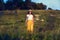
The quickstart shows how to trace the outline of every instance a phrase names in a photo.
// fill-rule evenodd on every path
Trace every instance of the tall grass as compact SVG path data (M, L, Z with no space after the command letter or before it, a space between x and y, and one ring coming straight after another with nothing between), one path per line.
M14 10L10 11L9 10L5 11L0 11L0 40L60 40L60 11L48 10L34 10L32 11L34 15L38 14L39 16L39 20L34 19L36 20L34 21L35 23L34 28L34 32L35 33L31 34L26 31L25 18L28 10L17 10L17 12ZM44 21L41 21L41 19L44 19ZM52 15L54 16L51 16ZM36 16L35 17L36 19Z

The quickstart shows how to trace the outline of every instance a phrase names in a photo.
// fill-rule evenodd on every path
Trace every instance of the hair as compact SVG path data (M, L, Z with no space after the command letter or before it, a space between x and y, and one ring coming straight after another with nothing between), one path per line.
M29 10L28 13L26 14L29 14ZM33 14L32 11L31 14Z
M31 13L35 18L35 16L31 11ZM29 11L26 13L29 14Z

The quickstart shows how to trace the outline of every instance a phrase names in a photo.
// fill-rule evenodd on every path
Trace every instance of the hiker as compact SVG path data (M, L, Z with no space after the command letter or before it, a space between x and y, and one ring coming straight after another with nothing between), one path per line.
M29 32L33 32L34 21L34 17L32 13L32 10L30 9L27 14L26 17L26 21L27 31Z

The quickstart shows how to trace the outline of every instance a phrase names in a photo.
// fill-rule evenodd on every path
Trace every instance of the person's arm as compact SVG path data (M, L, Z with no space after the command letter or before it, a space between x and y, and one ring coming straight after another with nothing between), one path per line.
M34 22L34 15L33 17L33 24Z

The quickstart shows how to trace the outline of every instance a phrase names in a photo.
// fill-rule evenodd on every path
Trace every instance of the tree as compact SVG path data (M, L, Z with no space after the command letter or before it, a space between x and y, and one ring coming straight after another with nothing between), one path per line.
M13 3L16 8L21 9L24 3L23 0L13 0Z
M48 7L42 3L35 3L30 0L24 0L26 1L20 0L8 0L5 5L5 9L11 10L16 9L37 9L42 10L40 9L44 10Z
M42 3L38 3L36 4L35 5L35 9L44 10L48 7Z
M52 10L52 8L48 8L48 10Z
M41 9L44 10L48 7L42 3L37 4L40 5L38 6L40 10Z
M32 1L30 0L25 0L25 2L30 3Z
M0 0L0 10L4 10L4 4L3 0Z
M13 2L9 0L7 1L5 7L6 5L6 9L11 10L13 9Z

